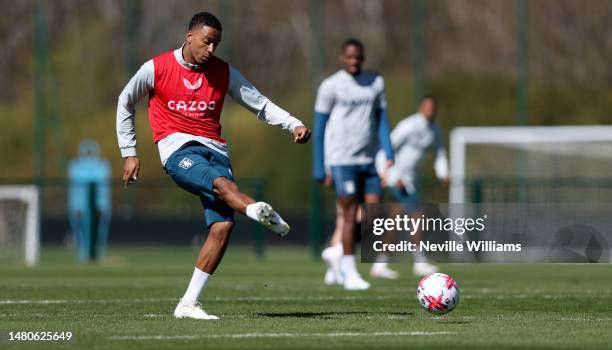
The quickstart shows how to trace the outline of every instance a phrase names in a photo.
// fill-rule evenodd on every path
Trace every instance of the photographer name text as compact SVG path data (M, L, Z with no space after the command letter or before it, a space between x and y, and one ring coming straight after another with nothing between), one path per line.
M469 241L459 242L450 240L439 243L435 243L423 241L417 243L408 241L401 241L393 243L385 243L382 241L374 241L372 247L375 252L414 252L418 251L425 252L460 252L464 251L475 252L518 252L522 251L522 243L499 243L496 241Z

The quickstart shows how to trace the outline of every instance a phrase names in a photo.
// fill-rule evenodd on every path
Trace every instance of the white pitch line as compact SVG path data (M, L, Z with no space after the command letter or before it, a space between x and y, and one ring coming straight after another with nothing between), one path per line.
M41 300L0 300L0 305L23 304L62 304L73 303L77 304L90 303L119 303L124 302L137 303L154 302L179 300L176 298L150 298L146 299L75 299L71 300L67 299Z
M390 296L342 296L296 297L284 297L218 297L205 299L204 302L218 302L263 301L277 302L278 301L303 301L307 300L320 301L353 300L380 300L394 298ZM135 299L75 299L71 300L67 299L41 300L0 300L0 305L17 304L61 304L74 303L78 304L87 303L131 303L161 302L174 301L178 301L179 298L137 298Z
M439 332L411 331L412 332L369 332L365 333L351 332L316 333L248 333L226 334L196 335L188 335L166 336L161 335L141 336L112 336L108 339L117 340L183 340L206 339L219 339L258 338L270 338L293 337L353 337L358 336L362 337L395 336L425 336L454 335L458 333L443 331Z
M608 321L612 321L612 318L593 318L575 317L564 317L557 319L560 321L580 321L580 322L584 321L588 321L592 322L596 321L597 322Z

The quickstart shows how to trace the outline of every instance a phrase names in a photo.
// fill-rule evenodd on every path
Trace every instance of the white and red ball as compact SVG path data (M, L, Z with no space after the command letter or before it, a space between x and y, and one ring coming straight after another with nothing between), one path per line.
M459 289L457 284L451 276L440 273L431 273L424 277L419 283L417 290L417 297L422 307L426 310L437 315L443 315L453 310L457 305L459 301Z

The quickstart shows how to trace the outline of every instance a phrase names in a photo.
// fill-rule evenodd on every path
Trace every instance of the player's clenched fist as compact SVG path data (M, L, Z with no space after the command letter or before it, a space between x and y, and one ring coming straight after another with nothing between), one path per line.
M293 133L295 142L301 144L305 143L309 140L311 133L309 129L303 126L299 126L294 129Z

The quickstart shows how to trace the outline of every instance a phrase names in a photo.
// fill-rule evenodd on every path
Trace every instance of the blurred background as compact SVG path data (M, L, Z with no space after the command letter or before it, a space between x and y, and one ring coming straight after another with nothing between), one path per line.
M366 67L380 72L385 78L392 126L415 111L418 98L425 93L435 95L440 101L439 122L447 140L452 129L459 126L519 126L609 124L612 120L612 2L603 0L578 1L564 0L352 0L230 1L94 0L14 1L0 0L2 11L0 15L0 137L0 184L36 184L40 190L42 244L72 243L68 214L68 162L78 156L79 143L88 137L100 144L100 155L110 163L112 215L110 221L109 244L142 243L185 244L198 240L205 230L199 200L178 188L164 173L149 129L145 101L140 102L136 120L141 171L138 183L126 191L120 185L123 163L116 143L115 120L117 97L127 82L146 59L181 46L190 16L202 10L216 13L225 27L218 55L240 70L262 93L312 127L314 92L324 77L339 69L339 45L350 36L362 39L366 48ZM273 204L295 229L287 242L311 246L315 253L333 228L333 193L311 182L311 147L294 144L287 133L266 125L228 98L222 117L223 133L229 144L234 171L243 190ZM254 246L263 255L266 246L280 241L241 219L233 240ZM425 202L448 202L448 189L435 182L430 159L423 182ZM612 174L605 173L599 185L611 187Z

